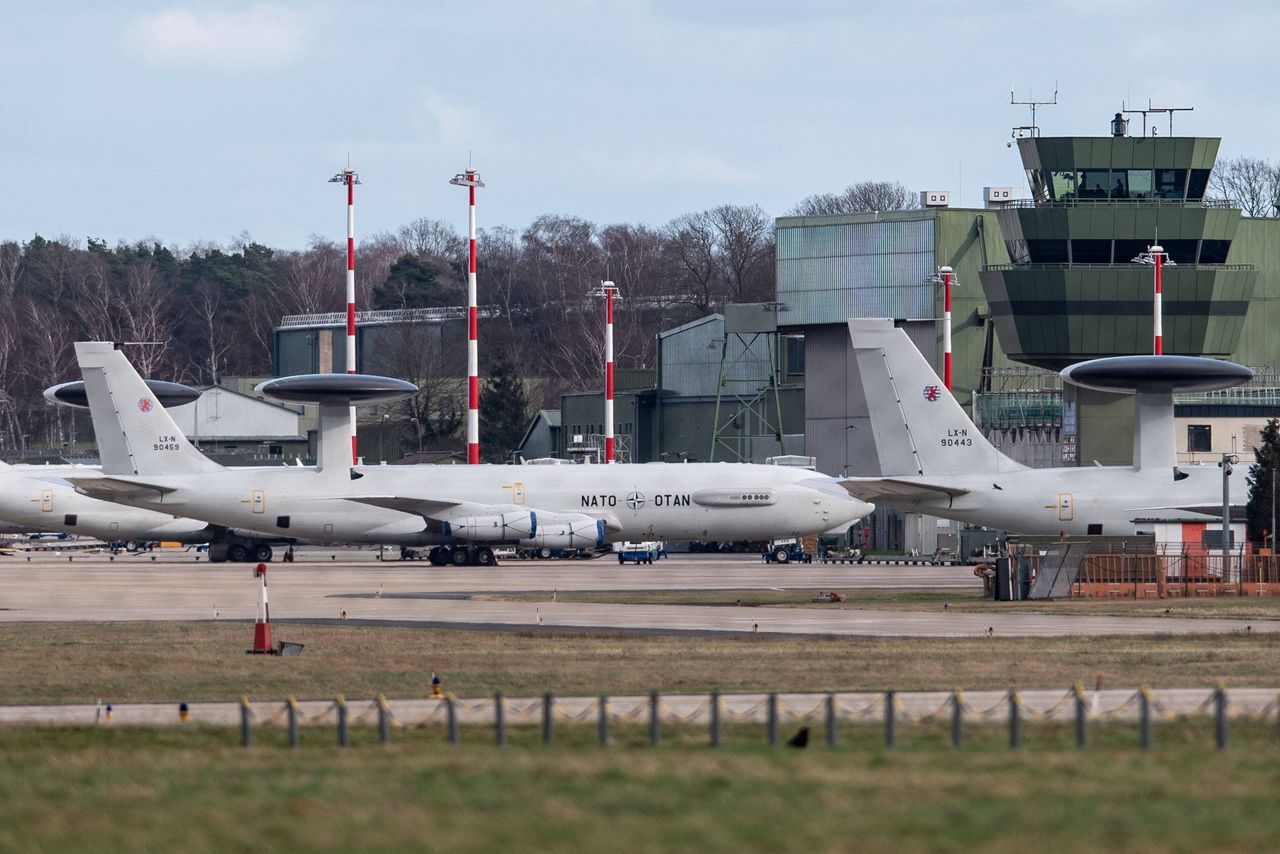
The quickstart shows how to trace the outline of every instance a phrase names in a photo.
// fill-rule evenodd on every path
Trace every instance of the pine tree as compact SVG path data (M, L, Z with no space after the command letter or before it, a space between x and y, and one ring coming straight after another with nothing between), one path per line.
M1273 514L1273 478L1280 476L1280 419L1272 418L1266 424L1262 432L1260 445L1254 450L1255 462L1250 466L1247 479L1248 489L1247 512L1249 541L1262 542L1265 536L1269 545Z
M524 380L518 374L515 365L508 354L504 352L498 355L490 365L481 395L479 419L480 423L482 461L500 463L507 461L527 430L530 414L530 402Z

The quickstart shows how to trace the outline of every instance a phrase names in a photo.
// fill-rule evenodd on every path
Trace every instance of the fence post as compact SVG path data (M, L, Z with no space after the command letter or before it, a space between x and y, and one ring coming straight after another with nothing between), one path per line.
M553 734L554 698L552 692L548 692L544 694L543 702L542 727L542 743L549 746L552 742Z
M716 748L720 746L721 740L720 703L720 699L718 690L713 690L710 696L710 746Z
M242 746L247 748L251 746L252 740L251 720L252 714L247 696L242 694L241 703L241 742Z
M337 734L338 746L345 747L349 745L348 722L348 709L343 695L338 695L335 700L335 704L337 709Z
M650 695L650 719L649 723L650 735L650 746L659 746L661 738L660 696L658 691L652 691Z
M1226 750L1228 742L1227 716L1228 700L1224 684L1219 684L1214 691L1215 709L1215 742L1218 750Z
M885 692L884 714L885 736L885 747L892 748L896 746L895 717L895 706L896 700L894 691L890 690Z
M298 709L296 697L292 695L288 698L287 709L288 735L288 743L289 747L294 748L298 747L300 742L299 733Z
M1140 746L1144 749L1149 749L1152 745L1152 732L1150 712L1150 698L1149 689L1144 685L1139 690L1140 722Z
M377 699L378 705L378 716L379 738L381 744L388 744L390 740L390 715L388 705L385 696L379 694Z
M494 710L495 742L497 746L502 746L506 744L506 730L505 725L504 702L503 696L501 692L496 692L494 696Z
M952 746L956 748L962 747L963 743L963 698L959 689L954 689L951 699L952 708L951 727L951 736Z
M837 744L837 727L836 698L834 692L826 696L825 703L825 726L826 744L828 748L834 748Z
M607 746L609 742L608 698L606 695L600 695L598 702L598 741L601 746Z
M770 693L767 698L767 719L766 723L767 733L767 742L769 746L776 746L778 742L778 703L776 693Z
M1075 701L1075 724L1076 746L1081 749L1087 745L1087 712L1083 682L1077 681L1074 687Z
M452 697L446 697L446 712L448 735L448 739L450 743L455 745L460 743L460 737L455 705Z
M1008 696L1009 708L1009 744L1011 749L1018 749L1021 745L1021 728L1020 711L1021 701L1019 693L1015 689L1011 689Z

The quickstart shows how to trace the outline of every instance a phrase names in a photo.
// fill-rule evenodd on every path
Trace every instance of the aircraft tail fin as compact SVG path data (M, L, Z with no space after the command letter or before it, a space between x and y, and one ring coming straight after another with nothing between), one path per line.
M871 424L882 476L978 474L1004 472L1025 468L1002 454L992 446L944 386L933 369L904 332L887 319L849 319L848 324L857 367L869 405Z
M217 470L222 467L208 459L189 443L179 428L122 352L112 342L76 342L75 349L84 380L104 473L110 475L154 475L190 473Z

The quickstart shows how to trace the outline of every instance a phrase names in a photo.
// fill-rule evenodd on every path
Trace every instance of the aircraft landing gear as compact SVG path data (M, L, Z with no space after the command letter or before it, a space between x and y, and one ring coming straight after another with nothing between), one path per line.
M495 558L492 549L483 546L475 549L473 556L473 561L475 565L483 567L489 567L495 564Z
M434 566L443 566L451 562L450 559L451 556L449 548L438 546L431 549L428 556L429 562Z

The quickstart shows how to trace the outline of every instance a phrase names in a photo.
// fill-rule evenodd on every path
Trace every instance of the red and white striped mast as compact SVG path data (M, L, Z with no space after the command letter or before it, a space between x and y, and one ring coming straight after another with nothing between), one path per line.
M952 388L952 304L951 293L954 272L951 266L941 266L934 278L935 282L940 282L944 289L944 317L943 340L944 362L944 386L949 392Z
M1158 243L1147 250L1154 258L1154 302L1153 309L1154 355L1163 355L1162 312L1162 273L1163 259L1165 254L1163 248Z
M614 357L613 334L613 305L615 296L618 292L618 287L611 281L603 281L593 293L606 298L605 353L605 464L615 463L614 395Z
M1157 235L1155 244L1132 260L1139 263L1154 265L1153 333L1153 354L1158 355L1163 355L1162 291L1162 269L1165 263L1174 264L1160 244Z
M356 338L354 212L354 186L360 183L357 173L349 168L338 173L330 179L330 183L339 183L345 185L347 190L347 256L346 279L346 339L345 360L346 374L356 374ZM358 460L356 417L356 408L352 405L350 412L352 459L354 465Z
M479 464L479 393L477 333L478 329L476 271L477 252L476 247L476 218L475 211L476 189L485 185L480 179L476 170L470 168L450 179L450 184L467 187L469 191L468 222L469 244L468 283L468 352L467 356L468 374L467 459L469 464Z

